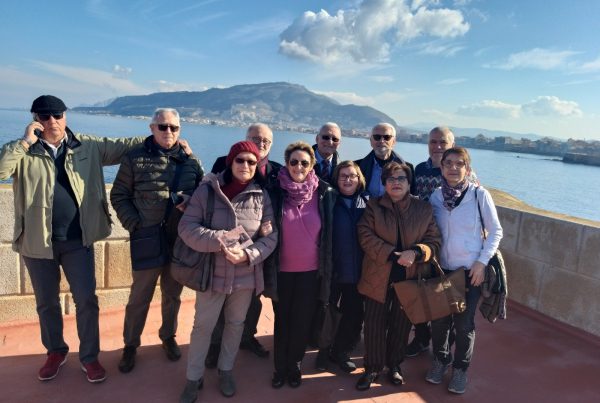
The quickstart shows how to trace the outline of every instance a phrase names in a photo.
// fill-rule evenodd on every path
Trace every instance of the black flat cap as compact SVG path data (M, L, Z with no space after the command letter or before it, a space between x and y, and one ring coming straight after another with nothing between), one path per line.
M50 95L42 95L34 100L30 111L34 113L48 114L61 113L67 110L66 106L62 100L54 96Z

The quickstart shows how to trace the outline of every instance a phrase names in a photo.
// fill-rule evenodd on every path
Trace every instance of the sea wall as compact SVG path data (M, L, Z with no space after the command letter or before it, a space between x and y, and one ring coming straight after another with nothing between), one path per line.
M600 336L600 257L600 223L590 222L562 217L521 207L494 194L504 232L501 248L507 267L510 299L557 320L594 334ZM5 218L0 221L0 322L37 319L34 296L28 274L22 259L11 248L14 212L11 186L1 185L0 190L0 208ZM95 244L97 291L101 309L121 308L126 304L131 280L131 269L128 242L128 233L118 224L114 225L112 236ZM74 305L64 275L61 284L61 301L65 314L74 315ZM182 298L193 298L193 292L186 290ZM155 301L159 298L158 288L155 294Z

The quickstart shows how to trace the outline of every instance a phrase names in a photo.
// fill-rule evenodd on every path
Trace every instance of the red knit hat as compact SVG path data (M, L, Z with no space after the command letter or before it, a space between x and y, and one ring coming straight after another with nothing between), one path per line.
M258 161L260 161L260 153L257 147L253 142L249 141L243 141L236 143L232 146L228 155L226 159L226 166L229 167L231 166L235 157L239 154L243 152L249 152L255 155Z

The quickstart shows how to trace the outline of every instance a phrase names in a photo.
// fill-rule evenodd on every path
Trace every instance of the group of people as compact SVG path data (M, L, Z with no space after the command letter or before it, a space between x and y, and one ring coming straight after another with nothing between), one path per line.
M429 159L415 168L394 151L397 131L388 123L376 124L370 135L371 152L359 161L341 160L338 153L342 138L341 128L331 121L322 126L313 145L299 141L286 146L283 166L270 159L273 134L268 125L257 123L248 128L245 139L232 145L227 156L219 157L207 175L181 135L180 117L175 108L156 109L150 124L151 136L115 139L74 134L66 125L66 106L61 99L45 94L34 101L31 110L33 119L22 138L5 144L0 152L0 178L13 178L15 205L14 249L22 255L32 281L47 360L37 375L42 382L55 378L67 358L68 347L63 338L59 297L60 266L65 274L75 301L81 366L89 382L102 382L107 374L99 362L98 302L95 291L93 242L110 235L110 218L101 166L121 163L109 197L123 227L131 233L163 222L170 248L178 237L196 252L214 254L214 268L208 291L196 293L195 317L190 340L185 385L179 401L193 403L202 387L206 368L218 368L219 388L224 396L235 395L234 362L240 347L266 358L270 353L255 337L262 296L271 298L275 315L272 388L302 385L302 361L309 345L318 349L314 368L327 371L330 361L349 374L358 368L350 356L364 334L364 369L355 388L367 391L387 366L387 377L394 386L406 383L401 368L404 358L428 350L431 338L433 359L425 380L440 385L448 368L453 367L448 391L464 394L475 340L475 315L486 265L498 246L503 233L492 198L474 176L468 151L455 145L451 130L438 126L429 133ZM131 290L125 312L122 356L117 368L124 374L133 370L150 302L160 277L162 320L159 334L167 359L177 361L182 355L175 338L182 286L171 277L169 264L133 272ZM465 267L467 311L415 326L415 339L407 343L412 326L391 286L396 282L433 274L430 263L436 258L446 273ZM240 225L253 241L243 249L220 242L221 236Z

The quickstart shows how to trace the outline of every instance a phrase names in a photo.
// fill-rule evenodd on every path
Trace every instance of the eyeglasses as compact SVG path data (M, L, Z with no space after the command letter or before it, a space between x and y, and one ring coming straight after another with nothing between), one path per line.
M335 137L333 136L325 135L321 135L322 140L327 141L333 141L331 142L336 143L340 142L340 138Z
M357 174L352 174L348 175L340 175L338 179L344 182L348 180L355 180L359 178L359 175Z
M234 160L236 163L241 165L245 163L246 163L250 166L254 166L258 163L257 162L256 160L249 160L237 157Z
M408 180L407 176L398 176L396 177L387 177L386 179L386 183L391 184L398 183L402 183Z
M59 120L62 119L64 116L64 111L63 113L53 114L37 114L37 118L41 121L48 121L52 116L55 120Z
M157 128L161 131L165 132L168 129L172 130L170 131L174 133L175 133L179 131L180 127L178 126L167 124L157 124Z
M255 137L251 137L250 140L254 143L258 145L264 144L264 145L268 146L273 143L272 142L271 140L265 138Z
M387 142L388 141L390 141L393 137L394 136L390 135L373 134L372 137L375 141L379 141L382 139Z
M304 160L300 161L296 159L292 159L288 162L291 166L295 166L299 164L300 163L303 168L308 168L310 165L310 161Z
M467 164L463 161L458 161L444 160L442 163L443 166L447 168L451 168L455 167L461 169L459 168L464 168L466 165Z

